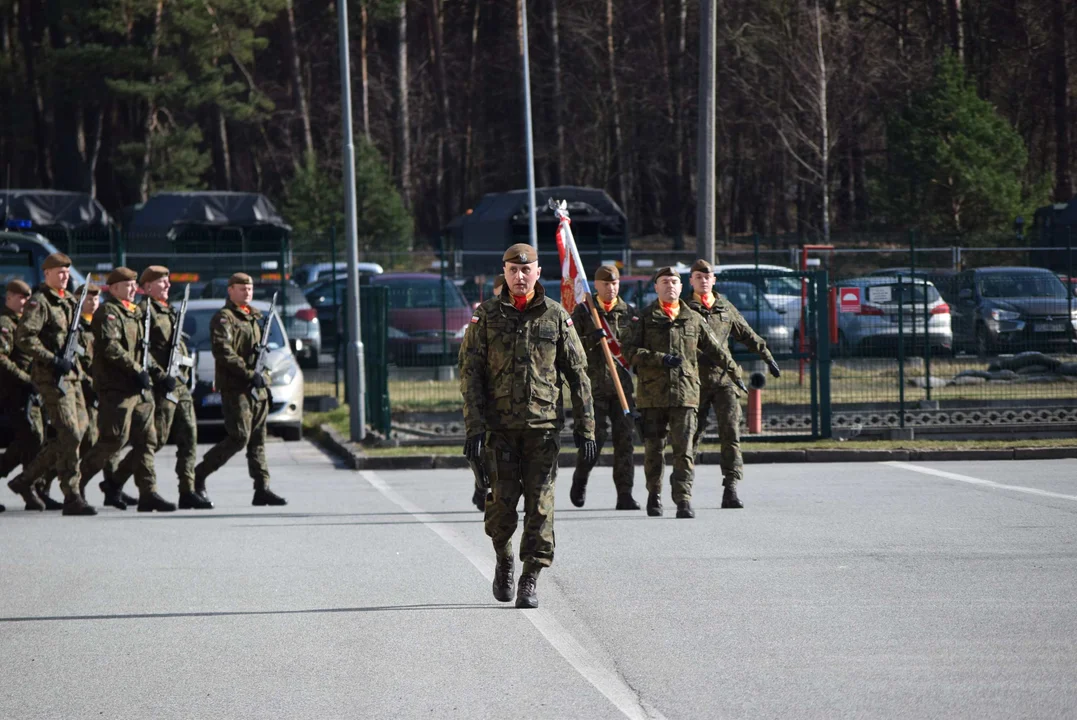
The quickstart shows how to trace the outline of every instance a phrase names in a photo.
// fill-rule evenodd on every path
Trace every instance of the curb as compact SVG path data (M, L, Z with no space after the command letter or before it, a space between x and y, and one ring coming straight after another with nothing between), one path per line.
M1029 460L1052 459L1077 459L1077 447L1048 447L1042 448L977 449L961 450L919 450L899 449L889 450L855 449L755 450L743 452L743 464L848 463L874 463L888 461L919 462ZM468 469L469 465L462 455L367 456L353 443L329 426L322 425L307 431L307 437L344 462L350 469L365 470ZM718 465L721 453L709 451L701 453L698 465ZM576 452L561 452L558 462L558 467L576 467ZM612 455L607 452L599 457L598 466L612 467ZM633 457L635 466L642 466L644 454L637 452ZM667 452L666 463L672 462Z

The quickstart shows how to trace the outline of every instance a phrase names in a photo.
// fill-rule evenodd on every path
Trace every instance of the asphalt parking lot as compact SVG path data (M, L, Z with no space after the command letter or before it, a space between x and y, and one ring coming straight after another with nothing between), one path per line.
M539 581L540 610L524 612L493 601L489 586L493 563L479 513L469 505L471 478L467 471L355 472L340 468L311 444L273 442L267 447L275 489L291 501L285 509L252 508L242 455L208 483L216 511L151 515L105 510L96 519L25 513L12 495L0 520L0 718L430 718L853 718L1056 718L1077 716L1077 461L751 465L746 470L743 511L721 511L718 468L701 467L697 476L696 520L675 520L667 495L665 519L615 511L610 469L597 468L582 511L568 504L568 472L558 487L556 563ZM171 447L157 462L162 493L175 498ZM637 468L637 498L643 500L642 469Z

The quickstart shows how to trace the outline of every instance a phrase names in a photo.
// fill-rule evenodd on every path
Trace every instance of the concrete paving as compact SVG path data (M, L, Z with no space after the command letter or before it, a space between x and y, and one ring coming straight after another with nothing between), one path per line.
M9 494L0 527L0 718L625 718L924 718L1077 717L1077 521L1077 461L750 466L742 489L745 511L721 511L718 469L701 467L696 488L697 520L675 520L667 491L665 519L614 511L610 469L596 468L584 510L570 507L566 471L557 490L557 563L539 579L540 611L519 611L493 601L488 584L493 562L479 513L469 506L471 473L451 470L355 472L341 468L309 443L270 443L274 488L291 501L286 508L252 508L244 458L238 457L209 482L216 511L150 515L106 509L96 519L29 513ZM172 448L157 463L163 495L175 498ZM642 471L637 468L637 498L643 500ZM986 482L922 473L919 468ZM1006 486L1049 491L1042 496Z

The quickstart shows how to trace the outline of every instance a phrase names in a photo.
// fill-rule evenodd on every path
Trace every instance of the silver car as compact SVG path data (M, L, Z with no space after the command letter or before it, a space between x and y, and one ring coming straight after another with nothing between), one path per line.
M304 375L295 356L291 351L287 335L279 318L274 318L269 330L270 334L267 366L270 370L272 401L267 423L268 429L279 433L288 441L300 440L302 433L304 394ZM214 314L224 306L221 299L200 299L189 302L183 330L189 337L189 347L197 354L196 371L196 383L193 396L198 424L209 426L223 426L223 414L220 394L214 386L215 362L211 351L210 322ZM269 302L255 301L250 304L265 314L269 309Z
M896 349L900 330L904 337L904 349L910 353L919 352L928 341L934 353L952 353L953 343L950 308L933 284L918 278L910 284L910 278L885 277L873 276L835 282L838 298L838 344L837 351L840 355L882 353L892 353Z

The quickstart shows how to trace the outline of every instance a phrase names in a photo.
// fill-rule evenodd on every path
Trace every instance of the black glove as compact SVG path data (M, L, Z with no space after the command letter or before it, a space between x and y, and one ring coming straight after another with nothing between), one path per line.
M663 356L662 361L663 365L669 368L677 368L681 366L683 362L682 358L676 355L667 354Z
M642 414L639 412L634 410L631 414L634 426L639 436L641 443L645 440L644 431L644 426Z
M143 370L138 373L137 378L138 382L140 386L143 390L149 390L152 386L151 378L148 372Z
M781 371L778 365L775 360L772 358L765 361L771 375L775 378L781 378Z
M64 377L74 369L74 363L58 355L53 359L53 366L58 378Z
M481 460L483 455L484 441L484 433L480 433L470 436L466 439L463 451L464 456L470 461L477 462Z
M264 389L266 386L266 379L262 373L255 373L251 380L251 384L253 388L260 389Z
M733 380L735 384L742 392L746 394L748 393L748 389L741 378L734 376Z
M172 376L166 376L159 382L158 387L166 393L170 393L174 391L178 385L176 378Z
M591 339L596 343L600 342L604 338L610 337L604 328L599 328L590 333Z
M573 436L576 447L582 451L582 459L587 466L591 466L597 458L598 453L597 444L594 440L586 439L581 433L574 433Z

